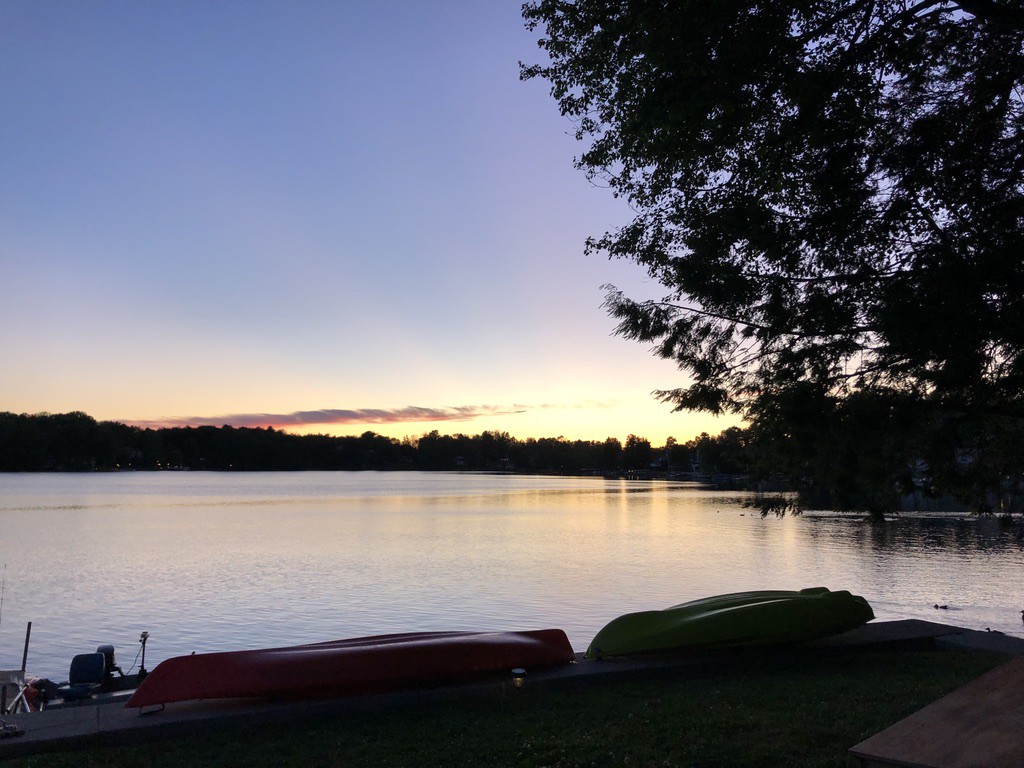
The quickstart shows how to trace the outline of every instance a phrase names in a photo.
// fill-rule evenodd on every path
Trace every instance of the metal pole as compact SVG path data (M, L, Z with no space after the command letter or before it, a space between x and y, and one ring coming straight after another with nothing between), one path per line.
M4 595L5 591L6 579L7 563L4 563L2 580L0 578L0 622L2 622L3 607Z
M140 636L141 650L141 662L138 677L139 682L143 681L149 675L145 667L145 656L146 646L149 635L148 631L143 631Z
M21 670L24 677L27 665L27 659L30 639L32 626L32 622L28 622L27 624L24 647Z

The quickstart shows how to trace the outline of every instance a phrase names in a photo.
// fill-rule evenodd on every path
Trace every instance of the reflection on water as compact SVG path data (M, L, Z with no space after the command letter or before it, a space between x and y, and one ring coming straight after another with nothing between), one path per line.
M0 563L8 566L0 628L0 668L19 665L25 621L34 621L29 667L34 672L63 678L72 655L111 641L123 666L130 666L141 630L152 632L146 665L183 653L279 645L397 631L437 629L514 629L562 627L580 651L603 624L623 612L664 607L711 594L749 589L824 586L849 589L868 598L880 619L914 617L1021 635L1020 578L1024 556L1021 525L1001 526L998 521L911 517L880 527L838 515L764 520L742 506L743 497L691 484L466 474L314 473L168 473L0 475Z

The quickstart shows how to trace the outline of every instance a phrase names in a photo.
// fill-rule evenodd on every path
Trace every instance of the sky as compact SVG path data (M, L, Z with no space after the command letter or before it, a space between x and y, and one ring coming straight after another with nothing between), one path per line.
M97 418L148 426L193 424L273 426L301 433L359 434L367 430L395 437L501 430L518 437L685 439L735 424L703 414L673 413L651 391L686 385L686 375L644 346L614 335L614 322L601 307L607 283L638 299L662 295L636 264L583 254L585 238L629 222L631 210L572 166L581 148L543 81L520 82L518 62L541 61L536 36L522 26L519 0L177 0L172 3L131 0L0 0L0 410L24 413L83 411Z

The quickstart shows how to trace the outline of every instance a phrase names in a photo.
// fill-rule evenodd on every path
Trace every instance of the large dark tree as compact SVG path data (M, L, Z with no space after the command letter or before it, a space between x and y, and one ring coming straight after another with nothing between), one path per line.
M588 241L587 250L636 261L667 290L661 301L635 301L609 286L607 305L623 336L650 343L690 374L690 386L656 392L678 408L743 413L764 442L784 442L801 431L804 448L818 449L870 412L882 428L913 428L889 441L898 467L872 467L872 478L887 489L906 476L913 455L928 461L930 475L952 487L984 443L979 434L1015 432L1024 413L1024 92L1024 7L1019 0L787 0L539 0L523 6L528 28L539 29L547 63L523 66L523 78L543 78L584 144L577 166L628 200L637 214L631 223ZM808 476L825 471L820 451L789 466L790 473Z

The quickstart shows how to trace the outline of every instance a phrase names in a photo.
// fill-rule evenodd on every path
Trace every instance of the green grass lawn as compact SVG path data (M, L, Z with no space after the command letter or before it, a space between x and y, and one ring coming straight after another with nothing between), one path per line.
M107 768L150 766L388 766L630 766L724 768L848 766L848 748L1004 661L1004 656L958 651L865 651L853 653L742 657L706 666L679 668L645 679L608 678L552 687L535 685L487 699L449 701L424 707L316 718L307 722L243 727L141 746L103 748L43 755L6 762L5 766L101 766Z

